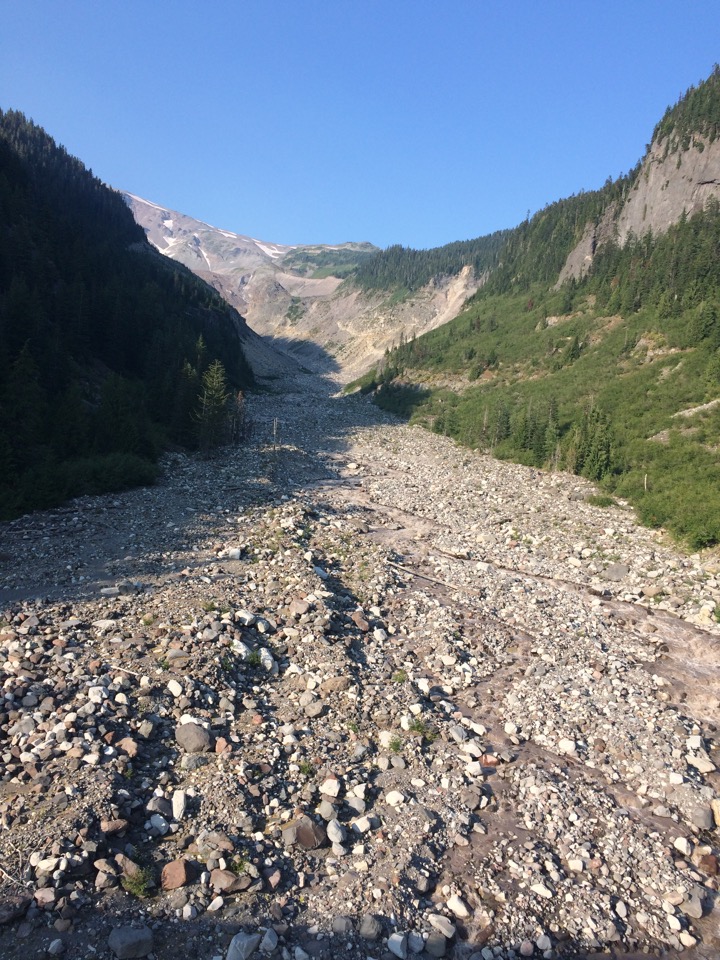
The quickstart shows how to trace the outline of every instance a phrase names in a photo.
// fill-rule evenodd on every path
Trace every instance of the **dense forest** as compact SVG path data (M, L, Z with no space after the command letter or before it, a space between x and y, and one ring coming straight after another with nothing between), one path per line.
M189 271L153 252L121 196L108 188L22 113L0 111L0 454L5 468L0 479L0 516L7 518L29 509L51 505L76 494L113 489L152 479L158 454L169 445L205 445L218 434L209 421L216 415L218 397L250 385L253 377L241 350L240 318L218 295ZM207 406L210 394L215 396L215 410Z
M631 236L623 246L611 239L597 249L588 275L557 286L558 273L588 224L619 208L640 172L638 168L597 190L551 204L509 234L488 280L454 321L389 351L383 363L355 385L374 392L380 404L459 441L537 467L568 469L602 484L607 499L629 499L647 524L666 527L694 548L720 543L720 204L713 198L695 216L685 216L662 235ZM671 141L674 152L697 148L696 135L714 139L720 114L720 73L716 67L708 80L682 97L657 126L654 137Z
M411 293L416 291L437 278L456 275L466 266L472 266L477 277L481 276L497 266L499 254L510 231L498 231L492 234L472 240L454 242L440 247L424 250L420 250L394 245L363 260L352 275L353 282L365 290L376 290Z

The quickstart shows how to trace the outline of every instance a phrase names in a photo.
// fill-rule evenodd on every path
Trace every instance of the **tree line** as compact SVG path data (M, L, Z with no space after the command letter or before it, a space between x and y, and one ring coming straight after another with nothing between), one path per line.
M9 517L29 509L48 506L76 494L123 487L152 479L158 455L170 445L201 445L197 406L207 369L220 362L229 387L243 390L254 382L241 345L238 316L216 293L188 270L153 251L120 194L110 190L22 113L0 111L0 453L6 468L0 480L0 516Z

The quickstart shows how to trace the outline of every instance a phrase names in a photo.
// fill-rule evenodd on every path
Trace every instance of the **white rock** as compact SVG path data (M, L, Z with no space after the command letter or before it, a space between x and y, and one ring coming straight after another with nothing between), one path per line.
M456 917L463 919L465 919L470 916L470 912L467 906L461 897L457 894L450 897L447 901L447 906Z
M172 801L173 818L177 821L181 821L183 818L185 813L187 801L187 796L185 790L175 790L173 794Z
M390 791L385 798L386 803L392 807L396 808L402 805L405 801L405 797L401 792L397 791Z
M320 788L321 793L327 796L335 798L339 796L341 785L339 779L331 777L324 782Z
M685 857L689 857L692 852L692 846L686 837L677 837L673 842L673 846Z
M542 883L537 883L531 885L530 889L539 896L545 899L551 899L553 895L551 890Z
M454 925L448 918L441 914L436 914L429 914L427 918L430 925L448 939L451 939L455 935L456 929Z

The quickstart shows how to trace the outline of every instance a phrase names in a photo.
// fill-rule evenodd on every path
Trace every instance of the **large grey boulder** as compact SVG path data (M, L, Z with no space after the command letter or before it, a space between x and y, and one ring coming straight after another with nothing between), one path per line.
M153 949L153 932L148 926L136 927L124 926L113 929L108 939L108 945L119 960L134 960L134 958L143 958L149 955Z

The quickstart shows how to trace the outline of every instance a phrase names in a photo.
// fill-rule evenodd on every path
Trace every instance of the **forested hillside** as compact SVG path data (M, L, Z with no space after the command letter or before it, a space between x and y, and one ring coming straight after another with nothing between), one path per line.
M498 257L498 267L455 320L390 352L382 365L359 383L365 389L376 389L379 402L464 443L492 450L496 455L537 466L568 469L602 483L610 496L630 499L646 523L665 527L696 548L720 542L720 206L720 182L695 213L685 214L665 232L632 234L621 244L607 227L622 218L625 201L649 170L642 162L635 170L600 189L551 204L510 233ZM720 76L717 67L706 82L690 90L659 122L653 138L653 157L666 150L679 178L694 154L716 150ZM606 227L585 274L557 284L559 273L580 236L603 221Z
M0 479L0 516L8 517L31 508L47 506L75 494L116 488L152 479L157 454L169 444L196 444L202 440L202 400L209 376L221 377L224 390L250 385L252 376L241 349L238 315L189 271L155 254L120 195L110 190L21 112L0 111L0 453L5 468Z
M456 275L466 266L472 266L477 276L481 276L497 266L499 254L511 231L498 231L492 234L471 240L453 242L440 247L424 250L418 250L395 244L364 259L352 274L352 280L363 289L395 291L410 293L415 292L436 278Z

